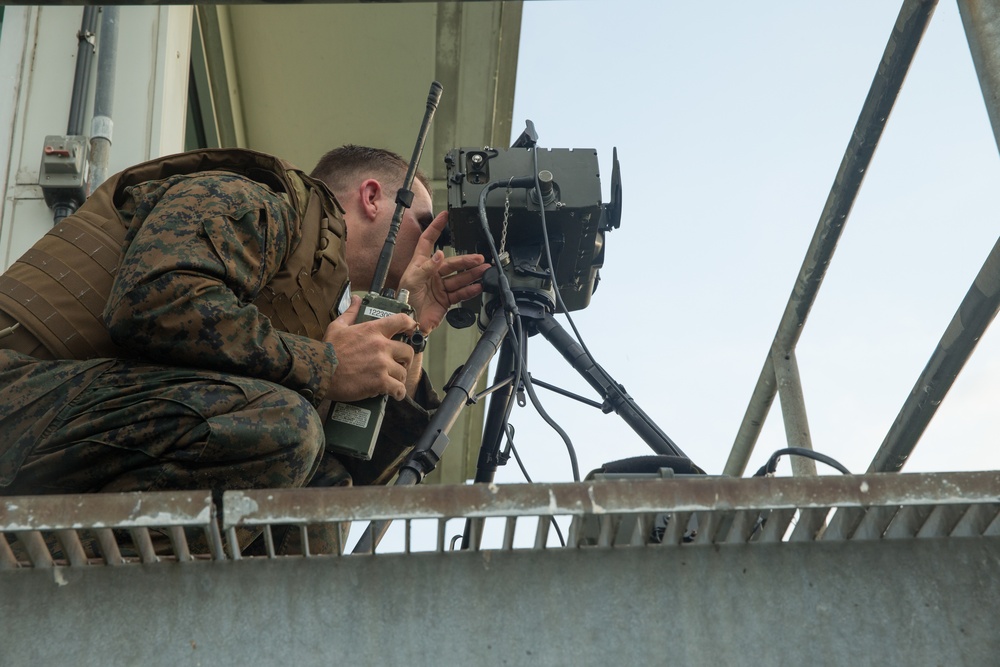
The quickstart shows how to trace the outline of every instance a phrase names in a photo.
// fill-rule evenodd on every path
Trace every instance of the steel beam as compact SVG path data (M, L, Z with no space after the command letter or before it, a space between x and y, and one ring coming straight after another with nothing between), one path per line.
M997 145L1000 150L1000 3L996 0L958 0L958 6L963 22L972 57Z
M920 41L936 5L936 0L906 0L900 11L859 117L777 330L771 349L784 353L794 350L809 312L813 304L883 130ZM769 352L751 398L723 473L732 476L742 475L774 398L776 388L771 352Z
M920 375L870 465L868 472L896 472L902 468L982 336L1000 309L1000 240L998 240L948 326L930 359Z
M915 384L869 467L869 472L894 472L902 468L982 336L1000 309L1000 240L998 240L952 319L930 359ZM1000 149L1000 3L995 0L960 0L958 4L997 145Z
M772 363L778 388L784 425L788 447L799 447L811 450L813 449L798 366L794 349L783 353L778 352L775 360L776 351L772 350ZM793 456L790 458L793 475L817 475L816 461L798 456Z

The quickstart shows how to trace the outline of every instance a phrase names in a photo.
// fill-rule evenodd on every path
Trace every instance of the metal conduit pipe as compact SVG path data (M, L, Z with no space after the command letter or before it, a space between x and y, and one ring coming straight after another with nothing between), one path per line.
M85 103L89 90L91 67L95 48L95 37L99 8L89 5L84 8L80 29L77 34L78 46L67 128L67 135L71 137L80 137L84 132ZM54 223L58 224L64 218L74 213L81 202L82 193L78 192L57 191L50 197L46 194L46 202L52 210Z
M107 177L112 140L113 126L112 116L116 73L119 18L119 6L103 6L98 61L98 70L90 145L90 168L88 180L88 192L92 193Z
M794 349L822 281L881 135L914 55L936 5L936 0L906 0L901 8L824 208L757 383L724 470L725 475L738 476L743 473L777 390L772 354L784 355Z
M95 49L95 36L99 11L99 7L89 5L84 8L80 31L77 33L78 45L76 64L67 131L67 135L82 135L84 130L84 106L89 89L89 84L92 60Z

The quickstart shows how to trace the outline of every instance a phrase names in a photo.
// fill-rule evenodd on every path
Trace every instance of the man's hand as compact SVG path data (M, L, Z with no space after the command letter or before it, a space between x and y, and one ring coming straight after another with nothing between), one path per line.
M422 332L428 334L438 326L449 308L453 305L474 297L481 293L483 287L477 282L489 267L482 255L462 255L445 258L443 251L434 251L434 245L447 223L447 212L441 212L423 232L417 244L412 258L400 279L400 288L410 290L409 304L413 307Z
M391 339L401 333L412 334L417 327L414 319L403 313L376 320L354 324L360 310L361 298L354 296L350 308L328 326L324 336L324 342L332 343L338 362L331 388L327 396L328 400L349 402L383 394L387 394L397 400L402 400L407 394L407 380L410 366L414 358L414 351L407 343Z

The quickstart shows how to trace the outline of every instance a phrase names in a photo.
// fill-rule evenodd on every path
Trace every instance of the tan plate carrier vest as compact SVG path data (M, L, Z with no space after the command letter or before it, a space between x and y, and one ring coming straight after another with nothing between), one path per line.
M287 196L300 226L300 241L278 273L263 289L253 303L278 329L320 340L349 284L344 248L346 229L341 208L326 186L274 156L242 149L206 149L160 158L135 166L107 179L73 215L66 217L0 276L0 315L0 326L20 323L14 334L0 339L0 346L44 358L80 359L132 356L113 343L104 322L103 314L123 252L126 225L118 210L125 200L125 189L142 182L204 171L227 171L245 176Z

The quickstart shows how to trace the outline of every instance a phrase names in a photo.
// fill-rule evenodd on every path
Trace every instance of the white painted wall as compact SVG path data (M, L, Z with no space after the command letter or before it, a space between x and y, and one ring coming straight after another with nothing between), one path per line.
M6 268L52 226L52 215L45 203L37 180L45 135L66 133L77 50L77 36L83 12L83 7L8 7L5 11L0 40L0 88L0 102L0 269ZM109 173L158 156L183 150L192 14L192 7L136 7L121 7L114 107L114 131ZM89 101L84 127L89 131L91 106ZM96 83L96 56L90 84Z

